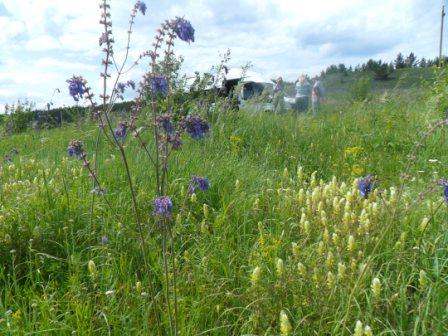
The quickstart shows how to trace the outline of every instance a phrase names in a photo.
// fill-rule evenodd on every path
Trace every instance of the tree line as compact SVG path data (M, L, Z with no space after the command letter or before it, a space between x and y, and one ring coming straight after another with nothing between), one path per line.
M382 80L387 80L392 73L397 69L414 68L424 68L431 67L434 65L447 64L448 60L448 57L443 56L441 61L438 57L431 59L427 59L423 57L419 60L413 52L406 56L399 52L394 61L388 62L370 59L366 62L358 65L354 67L352 66L347 67L345 64L331 65L321 72L321 76L325 76L331 74L340 74L347 75L350 73L369 72L373 72L375 76L375 79Z

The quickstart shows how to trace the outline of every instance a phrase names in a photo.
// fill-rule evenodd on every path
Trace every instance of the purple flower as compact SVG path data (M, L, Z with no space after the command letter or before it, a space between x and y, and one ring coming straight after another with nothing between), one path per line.
M149 83L152 90L156 95L160 93L164 96L168 95L169 86L166 77L162 76L156 76L151 78L150 77Z
M118 142L120 142L122 145L127 135L127 131L128 125L125 123L119 123L119 125L114 130L114 135Z
M443 188L443 194L445 202L448 203L448 180L444 179L441 179L439 182L439 186L440 184Z
M135 82L132 80L128 80L126 84L127 86L132 88L132 90L135 90Z
M205 191L203 190L207 190L211 187L210 186L208 178L199 176L193 175L190 182L188 190L189 193L193 193L198 189Z
M85 91L84 84L82 78L73 76L72 78L66 81L69 85L69 93L73 98L75 101L79 101L79 100L83 95Z
M174 32L175 32L179 39L189 43L194 41L194 35L195 31L190 22L184 18L176 17L176 18L172 23Z
M116 89L116 90L122 93L124 93L124 91L126 87L126 83L119 82L118 84L117 82Z
M173 134L174 132L174 128L171 120L171 116L168 114L164 114L157 116L157 123L159 126L159 127L163 128L166 133L169 134Z
M141 1L138 1L136 4L137 9L144 15L146 14L147 7L145 3Z
M180 135L177 131L175 134L168 134L168 135L167 139L169 143L171 143L173 151L174 150L178 150L181 148L182 144L181 137L180 139Z
M206 136L209 131L209 125L207 121L196 115L189 115L182 121L181 125L192 138L197 140L202 139Z
M358 184L358 188L362 197L367 198L370 192L374 189L375 185L374 178L370 175L368 175L364 177L359 179Z
M83 147L82 142L78 140L72 140L69 145L67 149L67 154L71 157L75 157L79 159L83 159L85 157L85 153Z
M158 197L154 200L153 207L153 214L157 216L168 217L172 214L171 213L173 205L171 200L170 197L166 196L160 196L162 197Z

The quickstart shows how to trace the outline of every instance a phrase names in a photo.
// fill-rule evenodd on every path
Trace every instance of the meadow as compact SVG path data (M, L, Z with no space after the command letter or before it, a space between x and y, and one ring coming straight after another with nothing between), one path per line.
M2 138L0 152L9 153L13 147L19 153L1 165L0 180L0 335L167 335L171 333L167 296L178 302L176 318L180 335L446 335L448 331L448 253L447 206L443 198L443 188L433 182L447 175L446 130L442 127L431 130L431 125L443 119L443 113L431 103L436 94L430 85L423 90L392 90L362 103L341 99L324 103L317 118L292 113L277 114L227 109L220 99L209 116L210 134L200 141L184 138L185 149L172 155L167 189L173 201L172 231L174 244L167 252L171 259L166 278L162 246L163 240L152 215L155 191L147 187L156 177L137 140L129 136L124 145L134 177L138 209L142 217L150 274L146 270L130 195L118 150L104 140L99 142L97 176L108 192L103 196L92 195L92 180L78 160L66 156L68 140L82 139L87 153L94 153L99 126L87 120L52 130L31 131ZM207 176L210 189L191 194L187 191L191 175ZM368 174L375 176L375 189L365 198L360 195L356 180ZM176 282L175 293L166 287L174 278Z

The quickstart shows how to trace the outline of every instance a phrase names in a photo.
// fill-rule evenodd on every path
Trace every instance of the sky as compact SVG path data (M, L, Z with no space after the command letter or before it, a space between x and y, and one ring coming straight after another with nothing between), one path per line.
M433 58L438 55L440 27L440 12L443 1L437 0L193 0L144 0L148 8L145 17L140 13L137 17L131 43L130 64L143 51L150 49L155 31L163 20L180 16L190 20L195 29L195 42L190 44L177 40L175 47L175 55L183 55L185 59L182 72L189 75L196 71L204 72L220 62L220 57L227 49L231 50L230 66L236 68L251 62L251 70L267 80L281 75L284 79L294 80L302 73L314 75L331 64L355 65L366 61L370 58L392 61L399 51L406 55L412 51L419 57ZM68 94L66 80L73 75L82 75L87 79L95 92L99 92L102 54L97 41L103 28L99 24L99 0L0 0L0 113L6 104L26 99L35 103L37 107L43 107L51 100L55 106L73 105L74 101ZM118 63L124 56L130 11L135 2L126 0L110 0L115 43L114 52ZM147 69L147 64L143 63L121 79L138 81ZM126 98L132 98L132 93L128 93Z

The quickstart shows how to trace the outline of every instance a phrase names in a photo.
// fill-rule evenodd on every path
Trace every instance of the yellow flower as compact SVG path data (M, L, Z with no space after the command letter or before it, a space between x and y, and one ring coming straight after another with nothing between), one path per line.
M257 267L255 267L251 275L251 282L252 286L256 286L259 282L261 277L261 269L258 265Z
M381 294L381 283L379 279L378 278L374 278L371 285L371 289L374 297L377 301L380 298Z
M357 146L353 147L347 147L344 151L344 156L346 157L351 156L355 157L362 153L365 150L361 147Z
M292 327L290 323L289 319L285 311L283 309L280 313L280 332L282 336L286 336L290 335L291 331L292 331Z
M359 176L363 175L365 171L363 167L358 164L353 164L351 168L351 171L354 176Z

